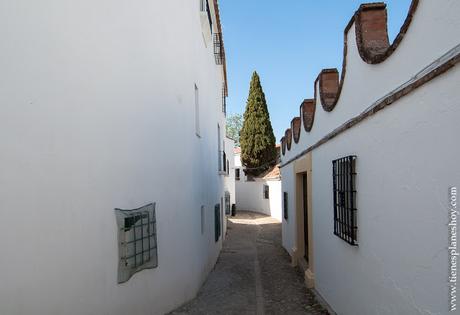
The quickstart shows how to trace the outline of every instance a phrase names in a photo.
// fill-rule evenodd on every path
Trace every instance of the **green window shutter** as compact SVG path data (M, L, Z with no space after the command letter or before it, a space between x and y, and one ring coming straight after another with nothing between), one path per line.
M288 194L289 193L285 192L283 194L283 207L284 219L287 220L288 218Z
M215 207L215 242L217 242L219 240L221 233L220 214L220 204L216 204Z

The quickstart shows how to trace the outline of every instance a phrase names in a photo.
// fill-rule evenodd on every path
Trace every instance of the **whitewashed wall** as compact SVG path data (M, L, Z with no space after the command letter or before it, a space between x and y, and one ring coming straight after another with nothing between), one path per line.
M240 180L235 181L236 191L236 204L237 210L251 211L260 213L271 216L281 221L282 215L281 192L281 180L256 178L254 181L247 181L241 165L240 154L235 154L235 165L240 168ZM265 199L263 193L264 184L269 186L269 199Z
M246 181L242 178L240 181L236 181L237 210L243 210L257 212L271 216L281 221L281 180L264 180ZM263 199L263 189L264 185L269 185L269 199Z
M447 314L448 303L447 280L447 188L460 183L460 172L455 165L460 151L456 134L460 134L460 115L458 82L460 82L460 71L457 67L419 88L387 108L312 151L313 163L313 234L316 289L338 314ZM452 35L460 30L460 3L452 0L434 1L421 1L406 35L392 56L380 64L370 65L363 62L357 50L353 25L348 34L347 72L339 102L331 113L325 112L317 99L315 120L311 132L306 133L302 125L299 144L292 143L292 148L282 158L283 163L293 157L406 81L459 43L458 37ZM358 247L351 247L333 234L332 175L332 160L351 154L357 155L357 167ZM294 208L290 205L289 220L283 222L283 244L290 253L295 243L295 223ZM283 191L289 191L289 205L295 201L295 181L291 164L282 168Z
M339 314L448 314L448 296L447 277L448 273L447 238L447 193L449 186L460 184L460 171L457 157L460 153L457 136L460 132L459 122L460 116L458 83L460 79L460 69L456 68L402 99L396 104L369 119L313 152L313 217L316 288ZM357 181L358 237L359 247L353 247L333 235L332 168L331 160L352 154L356 155Z
M411 78L425 67L459 44L458 37L451 35L460 29L459 9L460 3L454 0L443 0L439 1L427 0L422 0L419 4L408 31L403 40L391 57L382 63L373 65L365 63L359 55L355 38L355 26L351 27L347 37L348 43L347 67L345 80L339 102L331 113L323 110L319 96L316 100L316 112L313 126L311 132L306 132L302 124L299 144L292 143L291 150L286 150L286 154L282 156L282 161L287 161L354 116L360 113L380 98ZM314 91L308 88L306 96L312 96ZM318 87L316 86L317 94L319 95ZM286 128L290 127L286 121ZM326 69L329 65L324 65Z
M282 218L282 244L284 248L288 251L290 255L294 255L294 248L297 246L296 241L296 186L296 177L295 177L293 164L291 163L282 168L281 169L281 175L282 179L281 183L281 194L287 191L288 195L288 205L287 209L288 219ZM283 212L284 205L282 203L281 207Z
M236 202L235 176L235 172L234 159L232 158L233 154L234 146L234 140L225 136L225 150L229 164L229 168L228 175L225 175L224 180L224 194L227 190L230 194L230 206ZM224 219L225 217L224 224L224 236L226 236L227 228L227 220L225 216L225 205L224 207ZM225 199L225 194L224 197Z
M229 174L225 179L225 186L226 190L230 192L231 199L231 203L234 204L236 203L236 198L235 177L235 159L233 158L234 144L235 143L233 139L226 137L225 141L225 149L227 156L228 161L229 159Z
M3 243L0 261L0 315L162 314L193 297L215 262L222 243L214 243L214 206L223 194L223 177L218 175L217 159L207 158L217 155L217 123L224 127L225 121L221 109L222 68L215 65L212 46L204 44L198 1L139 1L135 2L47 0L37 2L21 0L13 1L0 0L0 37L2 41L0 52L0 215L3 225L0 234ZM150 202L157 202L158 251L159 268L140 272L123 285L117 285L117 230L113 208L135 208ZM201 139L195 135L194 84L200 89ZM206 234L201 235L200 205L206 205Z

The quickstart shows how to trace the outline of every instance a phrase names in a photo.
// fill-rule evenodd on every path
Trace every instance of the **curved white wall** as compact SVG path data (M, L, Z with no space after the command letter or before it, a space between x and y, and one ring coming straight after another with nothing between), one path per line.
M448 187L460 184L460 171L457 165L460 151L456 137L459 131L460 108L458 104L460 93L457 87L460 79L460 71L457 67L438 79L434 80L358 126L351 129L313 152L313 223L316 288L339 314L448 314L448 258L447 247ZM356 155L357 180L358 236L359 247L351 247L333 234L332 169L330 161L351 154Z
M314 260L316 289L338 314L448 314L447 259L447 191L450 186L460 184L460 172L456 165L460 151L458 144L460 109L458 105L460 74L458 65L414 90L391 105L316 148L312 152L312 182ZM395 52L384 62L374 65L367 64L360 57L356 46L354 26L348 32L347 72L339 101L332 112L324 112L319 97L316 102L316 114L312 130L308 134L301 125L300 141L282 156L282 163L285 163L335 129L363 111L379 99L413 77L418 72L459 44L458 38L451 35L460 32L460 2L451 0L435 1L421 1L408 31ZM358 247L353 247L333 235L332 160L352 154L357 156ZM283 222L283 245L290 253L295 244L295 182L292 163L282 167L283 190L289 193L289 219Z
M327 112L323 110L319 96L318 86L314 87L317 91L316 110L314 123L311 131L306 133L302 124L299 143L292 142L291 150L286 150L286 154L282 156L282 162L287 161L299 153L354 116L358 115L374 102L414 76L418 72L444 54L459 44L458 38L454 35L460 28L460 20L457 15L460 10L460 2L453 0L444 0L440 1L422 0L419 4L410 26L401 43L393 54L381 64L366 64L360 57L355 38L355 26L353 25L348 33L348 47L346 75L340 98L333 111Z
M0 142L2 146L0 157L0 214L3 223L0 238L4 240L0 262L0 314L16 315L107 314L161 314L193 297L217 258L221 243L214 243L214 206L223 195L223 179L217 173L217 124L226 125L221 109L222 69L215 65L212 47L204 45L198 1L139 1L135 2L47 0L37 2L21 0L2 1L0 7L2 47L0 51ZM159 268L139 272L125 284L117 285L117 230L113 208L135 208L150 202L157 202L158 251ZM196 137L194 122L194 83L200 88L201 138ZM206 235L201 235L200 205L206 205Z
M261 213L275 218L281 221L281 207L282 209L281 200L281 180L266 180L246 181L242 177L240 181L236 181L236 202L237 210L251 211ZM269 199L264 199L263 193L264 185L269 185Z
M234 154L234 162L235 168L240 168L240 180L235 181L236 195L236 206L237 210L249 211L261 213L275 218L281 222L282 218L281 189L281 179L267 179L257 178L253 181L247 181L243 169L241 161L240 154ZM269 199L265 199L263 193L264 185L269 185Z

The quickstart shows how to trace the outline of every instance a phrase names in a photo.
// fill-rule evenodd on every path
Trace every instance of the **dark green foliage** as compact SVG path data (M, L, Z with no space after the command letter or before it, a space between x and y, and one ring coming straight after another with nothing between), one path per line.
M240 135L241 154L242 164L248 168L247 173L257 176L276 163L276 155L275 140L264 93L257 72L254 72L251 79L249 95L244 116L244 120Z

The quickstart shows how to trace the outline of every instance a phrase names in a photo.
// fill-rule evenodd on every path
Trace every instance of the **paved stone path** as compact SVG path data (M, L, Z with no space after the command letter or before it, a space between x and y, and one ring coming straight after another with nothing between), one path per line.
M239 212L237 216L230 219L226 241L216 265L195 299L170 314L173 315L195 314L199 315L212 314L254 314L258 315L269 314L297 315L304 314L310 315L329 314L316 302L312 293L305 288L303 277L300 270L290 267L290 258L281 245L281 224L272 218L249 212Z

